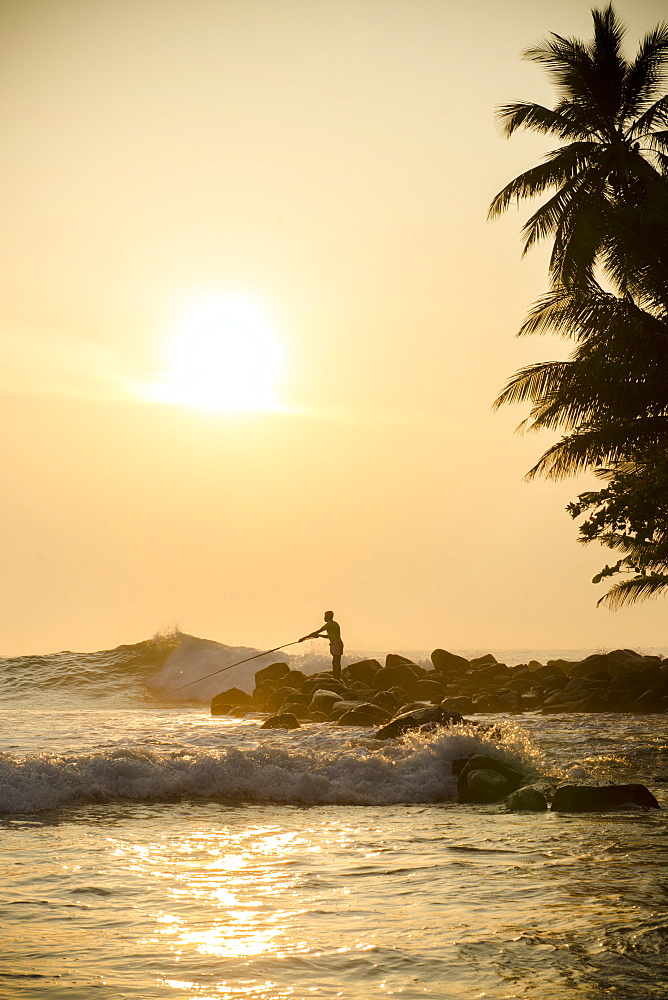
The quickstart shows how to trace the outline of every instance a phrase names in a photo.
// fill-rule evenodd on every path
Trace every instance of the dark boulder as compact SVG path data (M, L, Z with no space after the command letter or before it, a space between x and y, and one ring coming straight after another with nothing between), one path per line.
M334 704L344 700L337 692L324 689L319 689L314 692L309 705L310 710L322 712L329 717L331 709Z
M456 654L451 653L441 648L436 648L431 654L431 661L436 671L441 672L449 672L462 673L469 669L469 661L465 658Z
M459 796L459 802L480 803L478 804L498 802L506 798L512 790L512 786L507 779L497 771L484 768L470 770L467 775L466 797Z
M473 668L483 666L489 664L494 664L498 662L491 652L482 656L474 658L470 660L470 666Z
M660 808L656 798L643 784L610 784L593 782L576 785L571 784L560 785L556 788L552 804L552 811L569 812L581 812L604 811L628 805L639 806L646 808Z
M373 686L375 690L388 690L397 686L405 689L412 694L419 677L415 671L415 666L407 663L401 663L393 665L387 666L378 671L375 676L373 682Z
M276 711L281 708L284 702L289 699L297 699L304 698L304 703L306 703L306 699L297 688L285 686L282 686L269 695L265 700L269 710Z
M290 713L282 713L270 717L259 727L262 729L295 729L300 728L300 723L294 714Z
M462 717L459 713L450 711L439 706L430 706L401 714L393 719L374 734L375 739L384 740L398 737L410 730L419 729L424 725L447 726L459 723L463 721Z
M306 679L306 675L302 671L296 670L291 670L282 678L282 682L287 686L298 688L300 691L303 684Z
M284 662L275 662L259 670L255 674L255 682L256 686L260 686L263 682L268 680L275 681L279 681L290 672L290 668L288 664Z
M213 710L222 705L243 706L251 706L254 698L246 692L235 687L224 691L213 697L211 704L211 710L212 714L222 714Z
M472 698L464 696L448 696L440 702L440 707L448 711L463 715L471 713L474 711Z
M532 785L520 787L508 796L507 807L509 811L545 811L547 808L547 800L543 791L539 788Z
M349 664L342 670L342 676L349 681L359 681L368 685L372 684L375 674L381 669L381 665L377 659L367 659Z
M346 712L338 718L338 725L357 726L368 727L378 725L390 718L390 714L378 706L370 703L363 703Z
M458 795L458 802L485 802L500 801L518 788L524 780L523 775L510 766L499 760L486 755L474 755L468 760L459 773L457 785ZM492 779L487 776L489 772L495 773L501 780ZM479 772L477 779L472 776Z
M400 654L390 653L385 657L385 667L392 667L404 664L410 664L415 670L417 674L422 669L416 664L411 659Z
M445 688L441 682L425 678L422 678L417 681L413 690L418 700L432 701L437 703L441 701L445 694Z

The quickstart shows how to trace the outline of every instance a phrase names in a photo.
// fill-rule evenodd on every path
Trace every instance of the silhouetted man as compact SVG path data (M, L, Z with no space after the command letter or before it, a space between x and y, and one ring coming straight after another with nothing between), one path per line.
M341 659L344 649L340 631L340 626L334 619L332 611L326 611L324 615L324 625L317 630L301 638L299 642L312 638L322 637L326 636L329 640L329 646L332 657L332 669L334 678L340 681L341 675Z

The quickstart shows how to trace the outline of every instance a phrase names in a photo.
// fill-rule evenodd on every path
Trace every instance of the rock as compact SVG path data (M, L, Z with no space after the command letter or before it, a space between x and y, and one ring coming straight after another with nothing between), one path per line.
M367 659L349 664L342 670L342 675L346 680L353 681L360 681L368 685L372 685L375 674L381 669L381 665L377 659Z
M338 718L338 725L361 726L369 727L380 724L390 718L390 714L378 706L370 703L363 703L346 712Z
M269 680L276 681L280 680L290 672L290 668L288 664L284 662L275 662L259 670L255 674L255 683L256 687L261 685L265 681Z
M560 785L556 788L552 804L552 811L569 812L585 812L610 810L621 806L632 805L648 808L660 808L656 798L643 784L625 784L583 783L578 785L570 784Z
M417 682L414 688L414 693L419 700L424 700L438 703L442 700L445 694L445 689L442 683L421 677Z
M477 803L490 803L500 801L507 797L512 790L511 784L505 777L496 771L488 769L475 769L467 773L467 792L466 799L460 797L459 801Z
M277 711L288 698L302 698L301 692L294 687L282 686L266 697L265 701L270 711Z
M300 728L300 723L294 714L290 713L281 713L270 717L259 727L262 729L295 729Z
M416 672L421 669L411 659L399 654L391 653L386 655L385 664L386 667L392 667L404 664L409 664L414 668L416 668Z
M214 712L214 708L223 704L237 706L243 705L252 706L253 699L251 695L244 691L235 687L226 690L213 697L211 704L211 708L212 714L221 714L218 712Z
M214 705L212 701L211 708L211 715L218 716L228 715L232 714L232 711L235 706L232 706L226 703L218 703Z
M418 675L415 673L414 666L407 663L400 663L389 666L386 666L376 673L373 681L373 685L376 690L387 690L397 686L402 688L412 693L418 680Z
M470 666L475 667L482 666L488 664L493 664L497 662L495 657L490 653L484 655L470 660Z
M349 700L345 699L334 703L331 708L329 716L330 720L335 721L347 712L356 708L366 703L360 700Z
M303 720L307 720L311 717L309 711L299 702L286 701L281 707L281 714L285 715L290 714L294 715L298 719Z
M371 703L377 705L390 713L390 716L394 715L404 702L399 701L392 691L381 691L370 698Z
M397 737L410 730L418 729L425 725L447 726L462 722L462 717L459 713L450 711L439 706L430 706L403 713L393 719L374 734L375 739L384 740Z
M436 671L441 672L448 672L453 671L457 673L462 673L469 669L469 661L463 657L449 652L443 649L437 648L431 654L431 661Z
M508 799L507 807L509 811L545 811L547 808L547 800L542 790L537 787L532 785L528 785L520 788L511 793Z
M318 689L313 694L309 707L311 711L323 712L325 715L329 716L331 709L334 704L344 700L338 693L324 689Z
M484 802L499 801L507 796L522 784L524 777L512 767L497 759L486 755L473 755L459 772L457 786L459 802ZM486 772L494 772L502 779L502 783L485 777ZM475 779L472 786L469 776L475 772L483 772L483 776ZM483 798L479 796L488 794L497 796L493 798Z
M302 671L296 670L290 670L282 679L282 683L288 686L298 688L300 691L303 684L306 679L306 675Z
M440 707L448 711L465 715L473 712L473 702L471 698L463 696L449 696L441 700Z

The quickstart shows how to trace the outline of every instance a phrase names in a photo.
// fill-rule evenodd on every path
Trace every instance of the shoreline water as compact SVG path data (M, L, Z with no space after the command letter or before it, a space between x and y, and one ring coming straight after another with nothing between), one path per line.
M483 995L490 1000L598 1000L613 994L629 1000L660 1000L668 987L664 958L668 935L665 879L668 791L664 717L655 715L489 714L475 717L494 726L495 734L440 730L372 747L369 729L305 723L298 732L261 731L259 714L241 719L211 716L208 703L171 703L149 686L164 668L125 646L116 673L110 657L15 662L0 678L0 722L4 737L0 760L3 848L3 953L0 957L1 1000L169 1000L365 1000L377 998L464 1000ZM628 810L586 815L507 813L503 804L456 805L452 762L468 753L491 751L517 766L576 779L641 780L657 794L663 811ZM21 692L11 695L21 667ZM312 659L313 674L328 658ZM202 661L189 660L193 676Z

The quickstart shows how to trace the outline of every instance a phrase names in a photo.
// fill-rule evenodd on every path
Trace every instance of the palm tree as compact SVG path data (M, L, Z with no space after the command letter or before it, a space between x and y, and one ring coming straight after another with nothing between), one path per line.
M658 451L649 450L632 462L619 463L614 469L599 469L596 475L607 483L604 489L580 494L576 502L568 505L567 509L573 518L586 517L579 527L579 541L586 544L596 541L619 553L620 557L613 566L606 565L593 579L592 583L600 583L603 579L621 574L623 578L617 581L598 602L613 610L665 592L668 588L668 454L662 449Z
M642 450L668 442L668 297L663 307L643 308L630 297L614 295L592 281L586 287L559 287L551 291L531 310L519 334L556 333L572 337L576 344L568 360L540 362L516 372L495 401L495 408L508 403L532 403L529 416L520 426L520 430L563 429L567 433L547 451L528 474L529 480L538 474L557 479L600 464L620 461Z
M524 57L545 66L557 87L559 99L553 110L532 102L510 103L498 111L507 138L522 127L558 139L561 145L547 154L542 163L520 174L498 193L490 206L490 217L500 216L513 202L552 193L523 227L524 253L540 240L553 239L550 272L554 285L590 281L597 263L601 264L622 293L635 290L647 275L623 252L626 242L624 235L632 208L632 229L641 243L647 245L657 230L657 213L668 219L668 95L659 92L668 53L668 23L660 24L645 37L634 60L627 63L622 54L623 27L611 5L602 10L593 10L594 36L589 43L552 34L545 42L527 50Z

